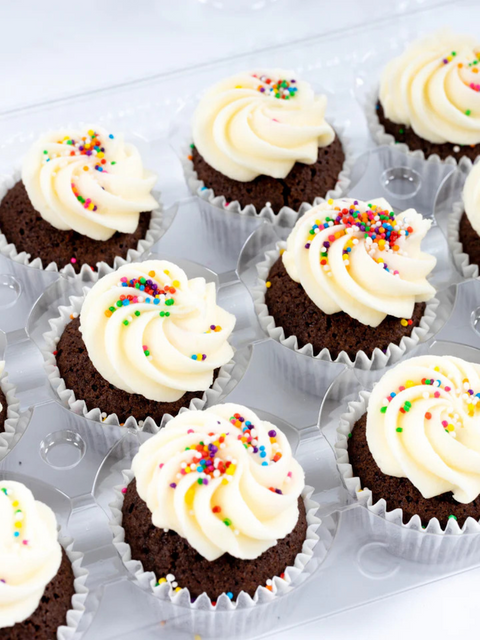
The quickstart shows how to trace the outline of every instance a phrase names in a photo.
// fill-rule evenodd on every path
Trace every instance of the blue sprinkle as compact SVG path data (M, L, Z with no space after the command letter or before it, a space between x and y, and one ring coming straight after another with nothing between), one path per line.
M262 461L262 466L268 466L268 462L264 461L263 463Z
M266 453L265 451L261 451L260 453L260 457L263 458L265 458L267 454Z
M145 302L148 303L152 302L151 301L151 299L150 298L146 298Z
M265 449L265 446L263 445L262 445L258 448L262 451L266 450Z
M207 190L207 187L205 186L201 188L201 191Z
M233 598L233 593L231 592L227 592L226 594L229 599L232 600Z
M154 305L158 305L160 301L158 300L160 299L156 298L153 300Z
M112 139L114 139L114 135L110 134L109 133L109 138Z
M144 285L140 285L139 289L143 291L144 289L145 291L145 286Z
M130 303L131 302L127 299L126 299L124 300L123 301L123 306L128 306Z

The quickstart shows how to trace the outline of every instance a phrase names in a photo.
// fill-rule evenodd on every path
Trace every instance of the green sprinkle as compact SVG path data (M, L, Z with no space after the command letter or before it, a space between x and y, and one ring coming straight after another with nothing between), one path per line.
M456 51L452 51L451 54L452 56L456 56Z
M140 316L140 311L136 310L138 311L135 311L135 316L138 316L136 317Z
M405 405L409 407L410 407L412 406L410 401L405 401Z
M404 129L399 129L399 134L403 134L404 133Z
M147 349L144 353L146 354L144 355L148 357L150 355L150 351L148 350Z
M170 316L170 312L165 312L165 316L168 317Z
M113 306L109 307L109 309L112 313L117 310L114 308L116 307L111 307Z
M382 413L386 413L387 409L387 406L385 406L381 408L380 411Z
M195 146L192 142L192 144L190 144L190 148L193 149L195 148Z
M165 312L164 311L160 311L159 315L160 317L164 317L165 316Z
M147 283L146 282L146 279L143 277L140 278L140 283L143 284Z
M129 321L128 320L124 320L123 323L126 327L127 326L129 325Z
M403 430L403 428L399 427L397 427L396 430L396 432L401 433Z
M351 438L353 434L351 432L348 434L348 438Z
M471 111L472 110L468 109L465 111L465 115L469 116L471 115Z
M111 164L111 165L115 165L116 163L116 161L112 161Z
M170 306L174 304L174 300L173 299L169 299L165 301L165 304L168 306Z
M119 299L116 303L117 308L118 307L122 307L123 305L122 301L120 300Z
M454 515L452 514L448 516L448 519L452 519L457 520L459 519Z
M44 154L48 154L48 151L46 150L43 151Z
M202 478L198 478L197 481L198 484L201 485L203 484L203 482Z
M225 518L223 521L226 526L231 526L232 522L229 518Z

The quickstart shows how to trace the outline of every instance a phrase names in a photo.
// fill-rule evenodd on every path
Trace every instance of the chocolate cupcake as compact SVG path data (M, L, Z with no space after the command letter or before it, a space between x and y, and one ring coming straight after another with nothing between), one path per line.
M259 418L253 411L235 404L213 406L205 411L183 412L142 445L127 476L129 483L113 506L115 541L128 567L142 577L146 571L155 573L158 592L179 599L188 588L188 602L207 597L212 602L258 597L258 589L274 594L285 587L303 567L312 554L315 523L310 503L304 503L304 472L293 457L287 437L274 425Z
M137 256L137 249L143 252L159 234L160 222L159 205L151 193L157 179L156 175L144 169L140 155L135 146L125 142L122 134L113 134L100 127L85 127L75 130L54 131L43 135L31 146L23 161L21 175L15 174L3 185L0 204L0 250L11 259L34 266L61 269L68 265L70 272L79 272L83 264L93 268L101 261L113 266L116 257L131 259Z
M383 71L378 97L374 94L368 117L373 136L379 144L400 144L410 151L420 151L426 158L435 154L442 160L449 158L458 161L463 158L473 161L480 152L480 114L478 94L480 90L480 81L477 74L480 51L480 45L473 37L453 33L449 30L442 30L412 43L402 54L388 63Z
M35 500L29 489L21 483L1 480L0 488L0 640L50 640L55 637L61 640L71 637L80 619L86 594L85 584L86 571L80 569L80 554L66 553L58 541L56 517L47 505Z
M334 197L340 195L347 185L346 173L342 175L342 185L337 184L345 162L345 153L341 142L333 129L325 120L326 96L317 96L307 82L295 79L293 72L277 69L263 72L241 72L212 86L201 99L193 116L192 135L193 141L185 168L191 189L213 204L228 206L228 210L254 215L262 213L273 217L286 208L298 212L304 203L313 204L317 198L329 193Z
M465 182L461 201L454 203L448 218L448 239L455 263L465 278L478 277L480 264L480 164L475 164Z
M324 359L331 359L367 367L375 363L384 366L413 346L426 334L433 318L432 304L429 309L425 303L433 298L435 291L426 278L435 266L435 257L421 252L420 244L432 224L412 209L396 215L384 199L373 200L367 204L350 198L326 202L310 210L300 218L285 243L266 255L266 260L257 267L261 283L254 293L255 305L262 326L271 337L296 350Z
M15 395L15 387L8 382L4 361L0 361L0 459L5 455L15 441L15 437L19 437L25 426L19 422L19 413L20 405L18 400Z
M99 279L84 298L72 299L73 307L60 308L61 316L51 323L52 329L45 337L48 347L46 358L51 381L65 405L91 419L123 424L129 419L141 423L150 417L158 426L165 414L176 415L182 407L189 407L191 402L198 408L216 398L229 376L224 367L232 358L233 350L228 341L235 324L235 317L216 305L216 286L202 278L188 279L184 271L173 263L161 260L152 260L139 263L127 264Z
M480 365L449 356L430 356L426 355L403 361L385 374L374 388L371 394L364 392L360 401L350 405L348 414L344 415L337 433L336 455L339 469L350 492L373 512L395 522L413 525L420 520L423 527L431 531L447 529L458 533L460 528L479 531L480 509Z

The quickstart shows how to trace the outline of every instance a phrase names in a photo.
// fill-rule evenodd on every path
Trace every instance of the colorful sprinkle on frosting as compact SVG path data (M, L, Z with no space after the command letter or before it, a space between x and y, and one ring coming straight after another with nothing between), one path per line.
M287 100L295 98L298 89L295 85L297 80L293 79L277 79L275 80L265 75L258 76L257 74L252 74L254 78L258 79L260 83L257 87L257 91L267 96L275 97L277 99Z

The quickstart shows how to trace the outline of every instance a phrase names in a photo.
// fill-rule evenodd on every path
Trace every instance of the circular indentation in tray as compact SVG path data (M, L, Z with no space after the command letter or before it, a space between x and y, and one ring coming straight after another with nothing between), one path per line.
M21 293L21 287L19 282L12 276L8 274L0 274L0 308L9 308L15 304Z
M398 571L399 567L398 559L391 555L388 551L386 544L379 542L372 542L366 544L360 548L357 554L356 560L360 570L365 576L375 579L385 579L390 577Z
M471 313L471 320L473 328L477 334L480 334L480 307L476 309Z
M405 199L415 196L418 192L421 186L422 180L420 174L408 167L392 167L386 169L382 174L380 180L383 187L389 194L398 199Z
M85 455L86 449L86 443L80 435L70 430L63 430L48 434L40 444L40 454L45 463L51 467L57 469L70 469L78 465Z

